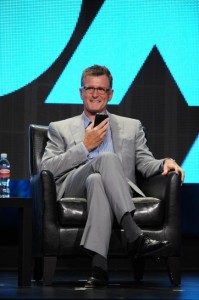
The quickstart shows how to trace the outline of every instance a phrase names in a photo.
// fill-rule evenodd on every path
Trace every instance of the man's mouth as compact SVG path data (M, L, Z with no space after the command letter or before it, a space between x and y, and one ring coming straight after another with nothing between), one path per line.
M90 100L90 102L95 103L100 103L102 101L98 100Z

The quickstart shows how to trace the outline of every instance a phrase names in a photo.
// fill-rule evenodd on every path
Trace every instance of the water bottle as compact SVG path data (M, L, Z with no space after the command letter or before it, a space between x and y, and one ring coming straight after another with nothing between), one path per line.
M0 197L3 198L10 197L10 189L9 185L10 181L10 164L7 158L7 154L6 153L2 153L1 155L0 162Z

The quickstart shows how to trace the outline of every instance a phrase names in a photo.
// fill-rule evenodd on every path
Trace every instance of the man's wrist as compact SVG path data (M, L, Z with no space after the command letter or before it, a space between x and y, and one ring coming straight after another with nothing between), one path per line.
M167 159L168 160L176 161L172 158L166 158L165 160L164 158L163 165Z
M166 160L170 160L175 161L173 158L167 158L163 160L159 168L159 171L162 173L163 172L164 164Z

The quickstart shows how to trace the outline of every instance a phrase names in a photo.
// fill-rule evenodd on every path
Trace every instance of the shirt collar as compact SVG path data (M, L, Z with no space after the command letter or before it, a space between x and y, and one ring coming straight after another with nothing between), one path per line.
M86 129L88 127L91 122L89 118L88 118L84 112L83 112L84 126Z

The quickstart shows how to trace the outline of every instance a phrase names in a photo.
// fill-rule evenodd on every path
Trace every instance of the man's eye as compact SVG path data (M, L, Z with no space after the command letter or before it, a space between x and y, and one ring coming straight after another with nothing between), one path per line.
M86 90L88 91L92 91L95 90L91 87L87 87Z
M105 91L104 88L100 87L96 90L101 91Z

